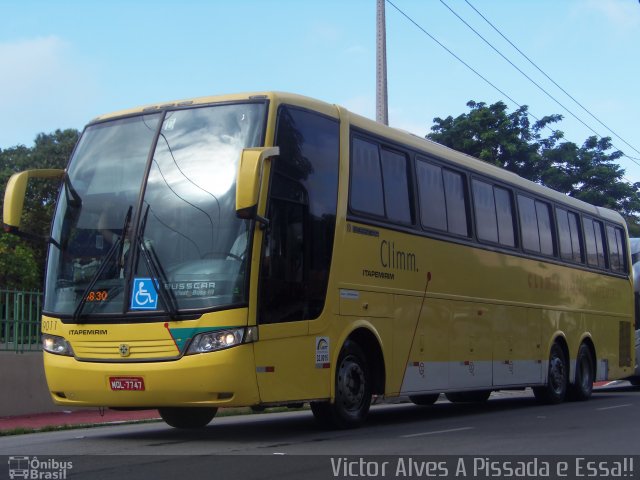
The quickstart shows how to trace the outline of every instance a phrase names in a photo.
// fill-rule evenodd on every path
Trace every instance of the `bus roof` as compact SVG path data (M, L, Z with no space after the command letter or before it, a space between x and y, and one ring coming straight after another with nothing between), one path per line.
M449 162L462 168L497 179L525 191L543 196L553 201L609 221L626 225L625 221L619 213L609 209L595 206L525 179L514 173L414 134L401 130L386 126L337 106L305 96L281 92L255 92L215 96L208 96L149 105L114 112L96 117L91 123L103 121L112 118L147 112L158 111L169 108L203 105L214 103L265 99L274 100L278 103L289 103L320 112L336 118L342 113L347 114L350 124L396 143Z

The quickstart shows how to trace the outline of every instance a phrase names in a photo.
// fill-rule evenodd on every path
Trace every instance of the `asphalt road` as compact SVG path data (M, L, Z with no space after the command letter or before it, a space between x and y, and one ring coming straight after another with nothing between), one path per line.
M384 455L390 458L389 468L395 468L399 457L424 458L444 455L448 463L468 455L470 460L515 455L538 456L565 456L640 455L640 389L627 386L599 391L588 402L573 402L552 406L537 405L530 391L494 393L488 402L482 405L454 404L442 399L431 407L419 407L409 403L373 406L368 423L360 429L343 431L325 430L317 426L309 411L217 418L204 430L180 431L160 423L114 426L13 436L0 438L0 455L18 457L38 458L40 469L55 468L65 459L75 463L66 478L175 478L182 480L194 478L276 478L283 479L370 477L397 478L388 471L382 472ZM448 472L440 478L454 478L452 467L441 464L441 469L417 471L417 477L427 478ZM623 472L635 477L640 476L640 457ZM339 463L339 459L350 460L374 456L374 464ZM584 469L585 478L614 478L611 471L597 471L602 477L587 475ZM494 471L504 477L505 471L499 463ZM4 469L0 464L0 479Z

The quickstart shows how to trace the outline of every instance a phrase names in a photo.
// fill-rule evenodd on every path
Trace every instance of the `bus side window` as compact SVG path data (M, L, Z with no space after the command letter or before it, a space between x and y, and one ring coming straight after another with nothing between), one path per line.
M404 154L385 149L382 149L382 167L384 190L385 208L387 219L393 222L398 223L409 224L413 223L413 218L409 194L407 166L407 159Z
M548 203L533 199L522 195L518 195L517 199L519 210L522 233L522 244L525 251L533 252L549 256L554 256L556 252L550 205Z
M553 256L555 252L554 245L550 208L547 203L535 200L535 205L538 227L540 243L540 252L545 255Z
M583 224L585 233L587 257L587 263L591 266L603 268L606 268L606 259L604 251L604 236L602 223L596 220L587 217L583 217Z
M609 258L610 266L613 271L622 273L626 272L626 265L623 244L623 240L624 236L621 228L611 226L607 224L606 228L609 252Z
M472 180L474 209L476 218L476 229L478 237L481 240L497 243L499 239L498 232L498 222L497 222L495 201L493 188L491 184L474 179Z
M444 169L443 175L446 203L448 232L467 237L469 236L469 219L467 209L465 178L462 174Z
M576 214L561 208L556 208L556 216L558 229L558 233L560 257L564 260L582 263L582 251L578 225L578 218Z
M380 156L377 144L358 138L354 138L352 144L352 161L351 170L350 203L351 208L356 211L381 217L385 217L385 210L382 177L380 162Z
M515 232L511 191L476 179L472 180L474 208L476 216L476 226L478 238L482 241L487 241L500 244L509 247L515 247Z
M441 167L432 164L422 160L419 156L416 162L416 173L418 184L418 189L421 212L421 222L423 227L427 228L431 228L443 231L447 231L447 214L444 185Z

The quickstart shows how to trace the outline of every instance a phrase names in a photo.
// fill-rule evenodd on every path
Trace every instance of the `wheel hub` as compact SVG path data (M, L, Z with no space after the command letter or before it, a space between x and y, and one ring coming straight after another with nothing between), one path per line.
M564 365L560 358L556 357L552 359L549 373L550 375L549 383L554 392L561 393L564 387L565 383L565 374Z
M345 407L351 409L359 407L364 397L365 383L364 372L358 363L356 363L346 358L341 365L338 382L339 394Z

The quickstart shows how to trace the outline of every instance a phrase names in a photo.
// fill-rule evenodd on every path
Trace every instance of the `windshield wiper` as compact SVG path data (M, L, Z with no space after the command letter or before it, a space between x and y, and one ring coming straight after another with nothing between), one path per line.
M130 205L126 214L122 230L122 235L118 236L105 256L99 268L92 277L88 285L83 292L82 296L73 314L72 318L74 323L78 323L82 311L88 300L88 296L95 286L97 282L106 270L116 252L120 252L120 256L123 249L125 236L126 237L132 214L132 206Z
M151 244L147 244L143 237L146 226L147 219L150 208L150 205L147 205L139 230L136 241L142 257L149 271L156 281L152 283L160 297L169 315L172 320L176 318L178 312L172 292L163 287L168 284L167 278L160 261ZM160 281L161 285L157 285L158 281Z
M67 204L71 207L77 209L82 206L82 200L80 196L72 185L67 172L66 171L63 177L64 185L67 196Z

